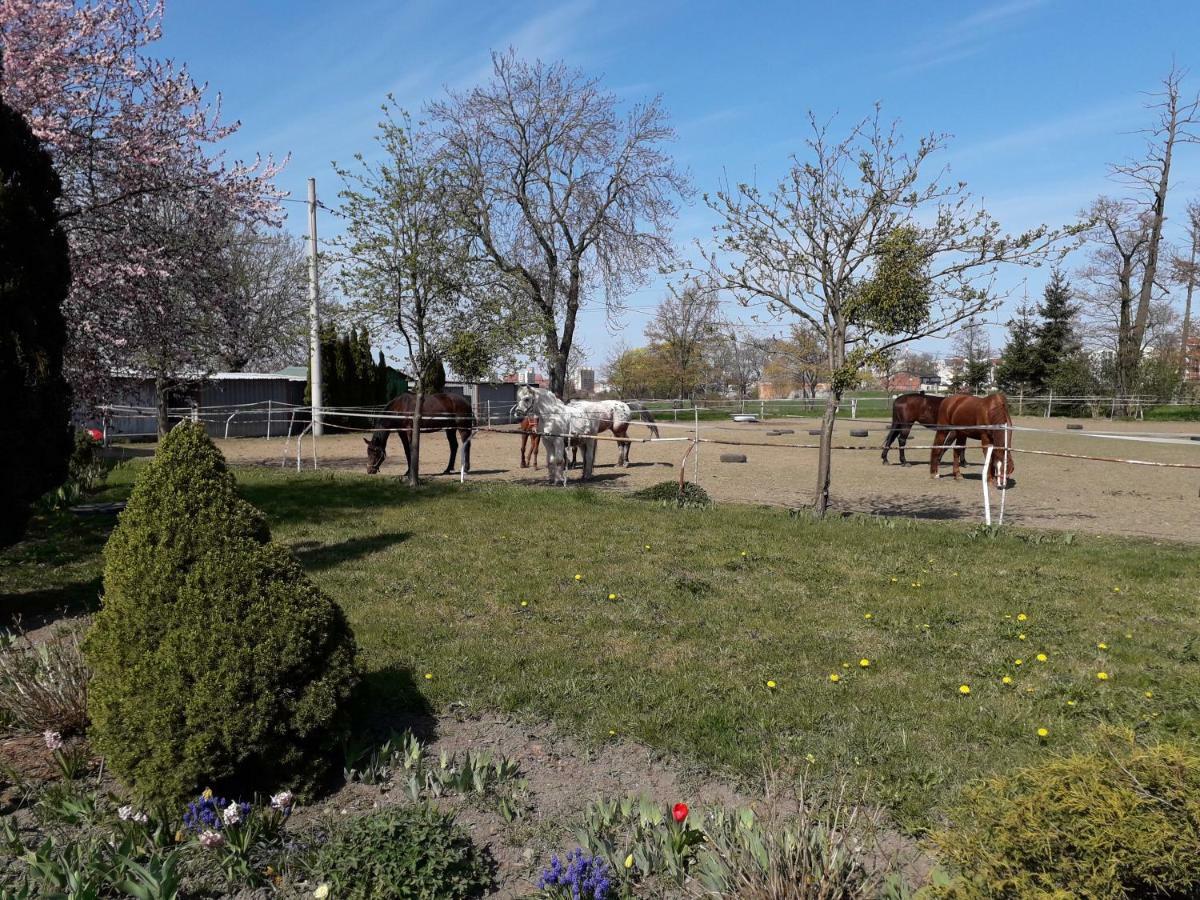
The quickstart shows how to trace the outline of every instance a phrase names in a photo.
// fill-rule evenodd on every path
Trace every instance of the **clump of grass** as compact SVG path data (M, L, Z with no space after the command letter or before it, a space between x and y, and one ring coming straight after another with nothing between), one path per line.
M11 730L28 732L53 731L66 735L82 732L87 724L87 694L89 671L81 653L80 628L61 626L44 641L36 644L20 629L0 631L0 725Z
M688 481L681 487L677 481L667 480L632 493L635 499L653 501L665 506L675 505L681 508L706 508L714 505L709 495L701 486Z

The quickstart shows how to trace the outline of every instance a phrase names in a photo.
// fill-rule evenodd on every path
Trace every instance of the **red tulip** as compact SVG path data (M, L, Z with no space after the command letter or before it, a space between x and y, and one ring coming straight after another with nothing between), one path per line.
M683 803L677 803L673 808L673 814L674 820L678 823L683 823L689 812L688 806Z
M102 441L103 437L103 433L99 429L91 428L87 429L87 433L92 440L98 442Z

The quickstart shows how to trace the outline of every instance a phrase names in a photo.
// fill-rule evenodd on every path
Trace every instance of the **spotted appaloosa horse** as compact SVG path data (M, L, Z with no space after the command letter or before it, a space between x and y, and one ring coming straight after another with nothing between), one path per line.
M598 432L611 431L618 440L618 467L625 467L629 466L629 452L632 441L626 439L630 423L635 419L645 422L654 438L658 438L660 434L652 414L638 401L603 400L597 401L573 400L569 405L585 410L587 414L598 422ZM573 447L570 468L576 465L577 448Z
M463 459L465 470L470 472L470 435L475 423L470 401L461 394L435 393L422 397L420 433L445 430L450 449L450 458L443 475L454 471L458 447L456 436L463 441ZM370 439L363 438L368 448L368 475L377 473L386 457L386 447L389 435L393 430L398 434L404 450L407 466L411 466L410 448L412 433L412 415L415 408L415 394L406 393L395 398L388 404L376 425L376 429Z
M983 397L962 394L946 397L939 406L935 447L931 452L930 471L931 478L939 477L939 465L947 444L957 444L959 448L965 447L967 439L978 439L985 453L989 446L994 447L990 470L984 477L994 477L997 488L1006 487L1007 477L1015 471L1014 454L1006 451L1011 448L1012 422L1003 393L996 393ZM960 478L960 461L957 451L954 456L953 475L956 480Z
M888 456L891 447L898 437L900 465L908 465L905 454L906 444L914 424L919 424L931 429L936 427L938 411L944 397L917 392L900 394L895 398L892 408L892 422L884 443L881 457L884 465L888 465ZM956 453L964 454L960 459L960 463L965 462L965 451L956 449Z
M536 416L526 416L520 421L519 428L521 435L520 460L520 468L528 468L530 459L534 469L538 469L538 454L541 441L541 437L538 431L539 424ZM527 458L527 443L532 450Z
M594 438L599 423L578 407L566 404L549 391L538 388L523 386L518 389L517 402L513 408L516 416L536 416L547 453L547 471L550 482L566 484L566 444L568 440L580 440L584 450L582 480L591 479L594 463L596 442Z

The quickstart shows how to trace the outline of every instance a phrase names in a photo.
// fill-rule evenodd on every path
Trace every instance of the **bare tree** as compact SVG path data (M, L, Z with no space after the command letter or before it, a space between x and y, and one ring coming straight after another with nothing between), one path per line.
M447 169L454 173L456 205L479 253L520 289L540 327L553 392L563 395L579 309L600 289L611 312L617 309L623 296L672 255L671 226L677 212L677 199L690 191L687 181L662 146L675 137L658 98L634 106L622 118L613 95L600 89L599 81L561 64L526 63L511 52L493 55L493 80L466 92L454 92L428 110L439 130Z
M240 227L229 231L223 241L223 250L218 261L219 276L224 282L225 301L214 308L214 336L218 363L227 371L240 372L252 367L266 372L305 360L308 334L306 283L306 258L302 239L283 232Z
M1189 250L1187 258L1177 254L1173 261L1173 277L1176 282L1186 288L1185 305L1180 335L1180 382L1185 379L1190 349L1193 295L1200 278L1200 200L1194 198L1187 206L1187 229Z
M956 389L966 389L976 392L983 390L990 381L990 369L991 351L990 338L984 325L972 316L955 332L952 348L959 359L953 374Z
M768 356L764 342L755 338L740 324L727 320L718 326L718 337L711 352L714 375L720 379L719 389L723 393L732 388L739 400L745 400L749 395L750 389L761 380Z
M822 516L829 505L832 433L841 397L876 353L937 333L1000 302L991 292L993 276L1003 263L1040 263L1061 234L1042 227L1017 236L1006 235L985 210L975 207L961 182L943 183L944 171L924 181L921 170L927 158L945 145L945 136L924 136L910 154L903 149L897 125L881 125L878 112L854 125L846 137L837 140L810 115L812 134L804 160L794 156L789 174L768 194L749 184L727 185L707 202L722 221L716 228L716 248L703 251L711 277L746 305L762 305L775 315L789 314L807 323L823 337L832 384L823 422L814 511Z
M675 385L675 394L679 397L692 397L703 380L704 349L716 338L719 303L717 295L710 285L699 279L692 278L679 285L669 285L669 292L657 308L654 318L645 328L645 336L656 345L656 350L668 363Z
M1121 317L1118 335L1117 358L1118 391L1127 392L1134 386L1147 326L1159 276L1159 266L1172 164L1177 144L1196 142L1199 136L1193 129L1200 121L1200 94L1187 99L1180 93L1185 72L1173 68L1162 82L1162 90L1154 94L1148 108L1156 111L1157 123L1146 131L1147 145L1144 158L1113 167L1114 177L1132 186L1136 193L1135 205L1144 235L1144 257L1141 264L1141 278L1130 317Z
M827 379L827 355L823 339L812 327L802 322L791 325L789 336L785 338L773 338L764 343L767 360L763 372L764 377L771 380L781 380L798 390L804 398L815 398L818 382Z

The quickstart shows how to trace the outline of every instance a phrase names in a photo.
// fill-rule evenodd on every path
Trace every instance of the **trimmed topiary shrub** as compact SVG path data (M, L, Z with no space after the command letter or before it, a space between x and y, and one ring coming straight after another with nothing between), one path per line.
M104 551L104 602L85 641L85 654L94 674L88 697L92 741L116 775L145 798L176 799L209 786L245 796L282 786L305 791L321 777L344 734L344 709L357 677L354 641L341 609L309 580L289 551L272 543L261 513L236 495L235 482L201 424L182 423L168 434L136 486Z
M961 873L948 884L923 890L923 898L1052 898L1083 897L1116 900L1120 898L1192 898L1200 895L1200 758L1192 749L1170 744L1142 747L1126 733L1106 735L1097 751L1061 757L968 788L961 804L950 812L951 826L933 836L945 860Z
M453 818L423 804L385 809L335 826L327 841L319 846L311 863L311 880L330 885L330 895L341 900L461 900L482 896L492 885L493 864L473 843L463 828L454 823Z

